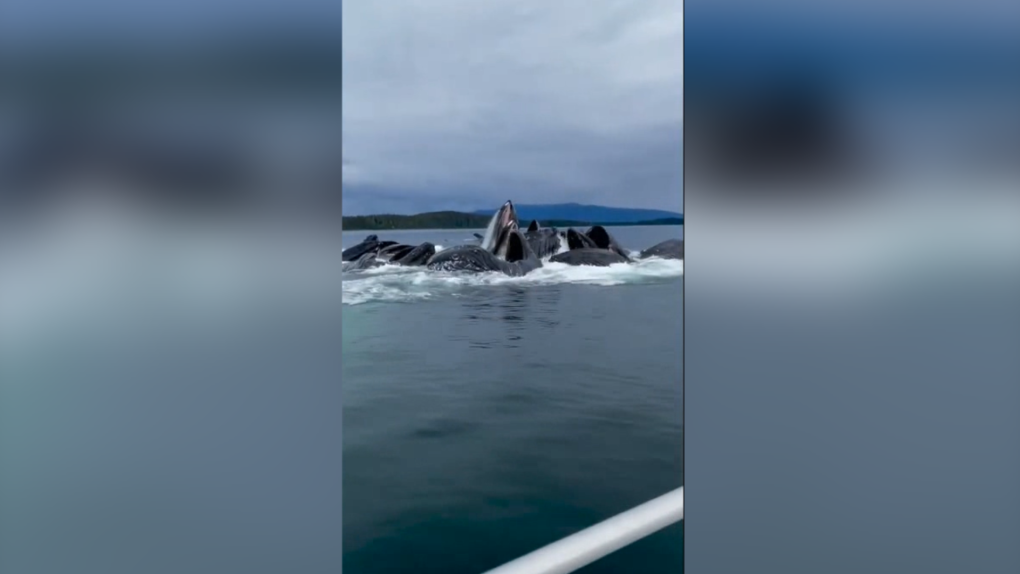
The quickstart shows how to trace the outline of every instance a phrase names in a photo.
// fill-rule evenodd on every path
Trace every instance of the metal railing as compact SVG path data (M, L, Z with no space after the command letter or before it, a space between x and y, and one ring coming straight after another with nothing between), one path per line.
M557 541L485 573L490 574L567 574L591 563L631 543L683 519L683 486L567 537Z

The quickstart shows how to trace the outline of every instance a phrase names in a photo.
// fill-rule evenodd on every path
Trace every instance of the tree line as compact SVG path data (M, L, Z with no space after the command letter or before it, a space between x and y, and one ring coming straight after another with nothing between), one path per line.
M397 215L389 214L358 216L342 216L342 226L344 230L433 229L479 229L487 227L491 216L451 211L443 211L409 215ZM616 226L667 225L681 225L683 221L682 217L622 223L561 220L539 220L539 224L544 227L585 227L593 225ZM523 226L531 222L522 221Z

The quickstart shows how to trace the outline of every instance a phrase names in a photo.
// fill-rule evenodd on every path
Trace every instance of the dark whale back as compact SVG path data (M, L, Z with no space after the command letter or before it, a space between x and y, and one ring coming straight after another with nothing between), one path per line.
M510 276L522 276L533 270L542 266L542 261L538 258L519 229L505 234L505 259L479 246L455 246L436 253L426 261L426 266L430 269L455 272L465 271L470 272L479 272L498 271Z
M404 256L414 249L414 246L410 245L396 244L380 249L379 254L380 257L393 261L397 260Z
M608 249L594 248L579 248L555 255L550 259L551 262L564 263L569 265L582 266L594 266L603 267L619 263L626 263L628 259L613 251Z
M659 257L669 259L684 259L684 239L671 239L659 243L642 251L640 255L641 258L654 257Z
M341 256L342 261L356 261L364 255L370 253L376 253L380 249L379 242L375 239L370 239L377 236L372 235L364 241L356 245L342 251Z
M436 253L435 247L432 243L426 242L414 248L395 261L397 264L409 266L424 266L432 256Z

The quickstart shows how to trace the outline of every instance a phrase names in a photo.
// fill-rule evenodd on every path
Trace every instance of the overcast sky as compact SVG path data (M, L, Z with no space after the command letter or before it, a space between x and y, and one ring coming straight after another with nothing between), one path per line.
M675 0L484 0L385 0L345 0L343 19L343 193L345 214L493 208L509 198L519 203L573 202L682 211L683 31L682 3Z

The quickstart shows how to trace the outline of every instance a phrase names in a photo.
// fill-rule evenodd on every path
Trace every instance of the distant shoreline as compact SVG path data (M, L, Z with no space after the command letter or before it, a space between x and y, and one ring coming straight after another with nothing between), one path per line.
M491 217L489 216L457 212L436 212L414 215L395 215L389 214L342 217L342 227L344 231L403 230L428 230L483 229L487 227ZM683 225L683 216L658 219L628 222L583 221L573 220L538 220L541 226L564 228L572 227L579 228L595 225L619 227L624 226L648 226ZM521 225L527 225L522 220Z

